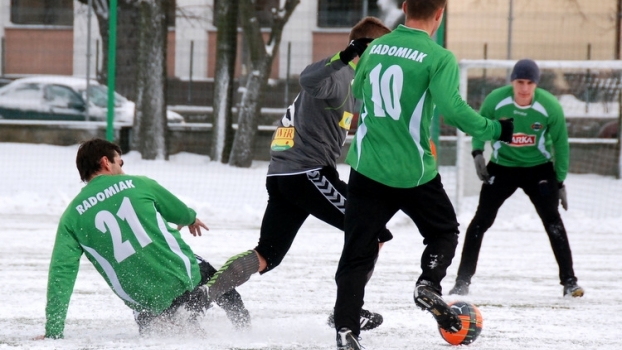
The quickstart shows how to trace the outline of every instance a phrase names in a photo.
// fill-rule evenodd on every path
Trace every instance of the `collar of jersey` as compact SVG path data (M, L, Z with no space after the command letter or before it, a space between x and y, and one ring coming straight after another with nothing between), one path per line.
M397 28L394 30L400 30L400 31L404 30L406 31L420 33L425 35L429 38L430 37L429 33L422 29L414 28L406 26L402 24L399 24Z

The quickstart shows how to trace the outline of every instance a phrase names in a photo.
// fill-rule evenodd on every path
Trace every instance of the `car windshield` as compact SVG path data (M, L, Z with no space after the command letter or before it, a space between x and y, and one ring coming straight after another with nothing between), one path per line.
M34 83L29 83L27 84L17 85L17 87L8 87L4 89L0 90L0 96L8 95L11 99L22 100L37 100L42 97L42 93L40 84Z
M106 86L100 85L90 85L88 91L89 92L88 96L90 101L98 107L107 108L108 94L108 90ZM117 107L121 105L128 100L121 95L115 92L115 106ZM81 94L86 98L84 91L81 91Z

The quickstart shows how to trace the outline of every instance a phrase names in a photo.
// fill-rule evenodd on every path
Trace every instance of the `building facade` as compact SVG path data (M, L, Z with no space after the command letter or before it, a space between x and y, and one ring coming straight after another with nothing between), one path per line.
M616 40L619 29L616 25L617 0L463 0L449 1L446 32L447 46L460 58L486 58L497 59L529 57L535 59L577 60L586 59L612 59L616 57ZM0 56L1 60L0 75L11 77L39 74L56 74L85 76L89 59L91 77L101 68L101 41L96 17L92 15L89 35L87 6L75 0L12 0L0 2ZM285 27L279 52L274 61L272 78L281 79L288 75L295 75L311 62L338 52L346 45L350 27L366 14L381 17L391 27L403 21L399 0L302 0ZM208 80L213 78L215 64L216 30L214 19L215 0L176 0L175 21L169 29L167 67L169 76L184 80ZM278 4L280 0L256 0L256 7L258 20L266 26L270 23L270 8ZM241 33L239 54L243 61L245 52ZM240 63L235 74L245 74L244 66ZM91 56L87 57L87 45L91 46Z

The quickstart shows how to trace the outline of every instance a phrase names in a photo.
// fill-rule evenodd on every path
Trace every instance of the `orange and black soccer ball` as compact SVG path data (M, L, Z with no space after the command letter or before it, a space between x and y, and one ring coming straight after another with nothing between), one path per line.
M450 333L444 330L439 327L440 334L444 340L453 345L466 345L470 344L476 340L482 331L483 321L481 313L477 307L470 303L462 301L455 301L448 304L454 312L458 315L462 322L462 329L458 332L454 333Z

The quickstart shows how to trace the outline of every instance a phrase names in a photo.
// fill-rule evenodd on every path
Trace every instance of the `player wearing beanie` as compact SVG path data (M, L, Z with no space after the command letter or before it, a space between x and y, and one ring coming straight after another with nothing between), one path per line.
M486 98L480 111L483 116L493 120L499 120L505 118L514 118L514 132L512 142L508 144L493 142L490 162L486 165L483 153L485 142L474 137L472 143L472 152L478 177L483 181L477 211L466 232L465 240L455 285L449 294L468 295L471 277L475 274L478 257L484 234L492 225L501 206L519 187L528 195L543 223L551 244L559 269L560 282L563 286L563 296L582 297L585 291L578 284L573 268L572 256L566 231L558 210L560 200L564 210L569 209L564 182L567 174L569 161L569 148L565 117L561 106L553 95L537 86L540 79L540 72L536 63L529 59L522 59L516 63L511 74L511 85L494 90Z

